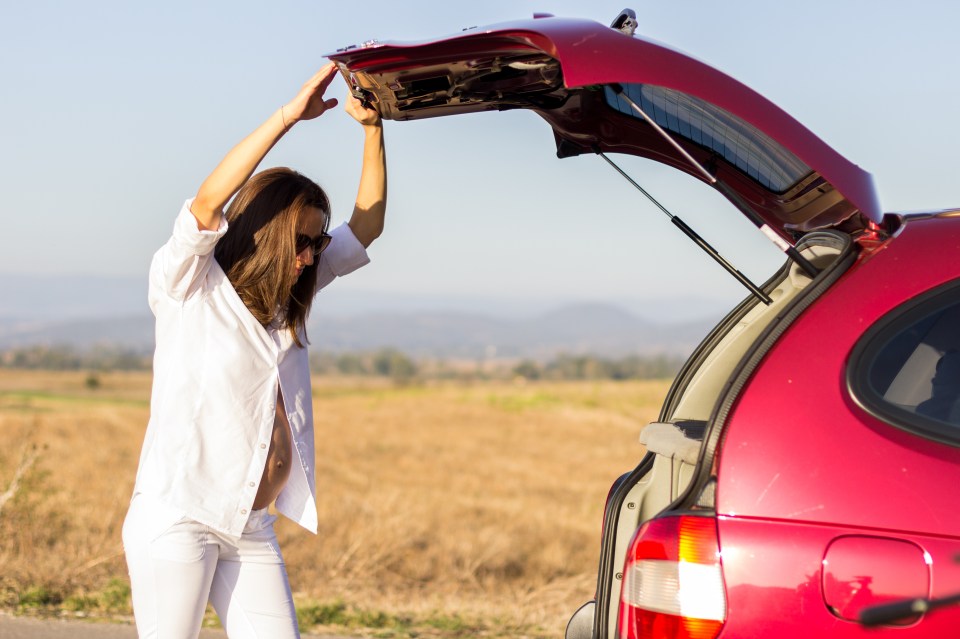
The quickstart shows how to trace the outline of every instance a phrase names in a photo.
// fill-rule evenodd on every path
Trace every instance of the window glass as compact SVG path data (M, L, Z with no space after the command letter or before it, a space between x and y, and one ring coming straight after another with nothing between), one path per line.
M700 99L677 91L652 85L628 84L622 86L625 93L652 119L665 130L714 151L738 169L773 192L783 193L811 172L810 168L789 151L758 129L726 111ZM609 88L605 86L605 99L611 107L631 117L643 119L626 100Z
M891 423L932 438L953 443L960 442L960 328L960 287L953 286L948 290L928 297L894 313L867 334L851 359L851 391L867 410Z

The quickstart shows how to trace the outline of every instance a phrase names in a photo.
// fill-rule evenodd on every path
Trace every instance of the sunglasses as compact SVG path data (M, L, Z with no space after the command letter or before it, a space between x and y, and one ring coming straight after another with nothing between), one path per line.
M297 234L296 239L296 249L297 255L309 247L312 247L314 257L319 257L323 250L326 249L333 237L324 231L319 237L315 238L302 234Z

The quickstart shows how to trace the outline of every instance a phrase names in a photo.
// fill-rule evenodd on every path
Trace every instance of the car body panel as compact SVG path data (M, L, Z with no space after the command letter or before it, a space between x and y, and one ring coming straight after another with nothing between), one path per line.
M960 591L960 512L942 492L960 484L960 449L907 432L870 415L850 397L845 375L850 352L868 327L905 302L960 276L960 224L944 216L909 217L897 237L853 266L788 328L744 387L725 425L717 463L716 509L730 608L728 636L739 636L736 629L763 627L769 636L790 637L820 633L832 637L875 636L850 619L873 598L881 604L900 597L946 596ZM943 637L960 622L960 607L939 610L906 627L896 627L897 637ZM903 586L842 606L837 583L829 593L829 575ZM839 573L830 573L830 547L842 538L871 538L888 545L887 552L851 547L836 556ZM929 563L930 593L914 589L925 570L920 561ZM805 620L802 633L789 630L789 619L800 620ZM912 544L920 553L901 552L896 544Z
M746 86L694 58L651 40L627 35L594 22L551 17L469 30L453 36L417 44L385 43L363 48L350 48L329 54L352 83L362 90L387 119L409 119L504 108L530 108L546 119L554 129L561 156L602 150L635 154L662 162L705 181L705 177L666 140L643 120L623 115L605 106L599 85L646 85L668 89L712 105L774 140L814 172L783 193L761 188L743 173L725 164L715 151L680 138L678 143L703 166L710 167L718 180L733 189L748 208L788 239L791 229L807 230L832 226L853 218L862 228L883 218L870 175L837 153L789 115ZM535 64L550 64L551 59L558 62L563 71L558 78L529 71L526 78L518 68L503 74L510 63L524 70Z
M960 266L948 249L952 246L960 255L960 225L942 219L909 222L898 237L881 250L863 258L787 330L744 389L725 426L723 447L719 457L717 508L719 514L832 523L892 530L909 528L960 537L960 509L946 509L930 490L938 485L960 485L960 448L924 439L883 422L863 411L849 396L845 382L846 359L865 329L904 301L959 276ZM863 493L873 486L884 486L884 494L866 500ZM895 510L887 507L891 500L899 505ZM781 433L797 433L798 437L783 437ZM941 246L943 250L929 251L928 246ZM895 465L875 463L879 460L890 460Z
M865 628L850 620L842 618L828 608L824 598L822 567L824 552L835 540L846 534L834 526L795 521L785 522L721 516L718 520L718 533L722 550L723 575L727 593L727 620L719 637L776 637L780 639L803 639L814 636L842 639L849 637L895 637L907 639L955 636L960 616L960 608L946 608L927 614L911 625L888 628ZM931 569L931 595L946 596L960 590L960 566L952 560L957 550L957 541L930 535L905 534L896 538L900 542L921 549L929 558ZM866 577L876 574L889 574L896 569L882 554L861 574ZM915 583L915 571L912 565L906 572L905 584ZM858 532L867 537L875 533L868 530ZM912 596L925 596L922 591Z

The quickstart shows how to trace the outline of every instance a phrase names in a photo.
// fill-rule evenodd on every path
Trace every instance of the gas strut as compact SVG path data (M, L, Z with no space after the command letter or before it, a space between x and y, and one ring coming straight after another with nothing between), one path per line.
M682 147L669 133L660 126L633 100L628 96L619 83L613 83L608 86L647 122L660 135L684 157L708 182L722 193L770 240L808 275L815 278L819 272L813 264L797 251L795 247L787 241L762 220L756 212L744 202L740 196L724 184L720 182ZM727 269L746 285L740 274L729 268ZM711 255L719 262L725 264L720 257L714 251ZM750 290L754 292L755 286L749 285Z
M595 152L608 163L666 215L672 223L706 252L712 258L733 276L764 304L769 305L773 300L761 289L754 284L750 279L738 270L725 259L704 239L678 217L672 214L651 195L602 152L596 147Z

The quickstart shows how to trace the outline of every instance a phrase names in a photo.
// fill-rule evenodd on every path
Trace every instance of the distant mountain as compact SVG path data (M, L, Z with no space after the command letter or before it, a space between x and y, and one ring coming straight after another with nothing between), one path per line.
M22 275L0 274L0 325L12 319L47 320L104 317L114 314L123 315L149 314L146 295L147 277L145 272L142 277L115 277L80 275Z
M48 275L0 274L0 325L13 319L52 320L105 317L109 315L129 316L149 313L147 302L147 276L146 272L134 276ZM423 311L479 314L516 319L544 314L558 308L583 305L583 301L574 296L567 297L506 294L497 296L475 294L468 291L458 294L397 291L361 291L337 284L325 290L314 306L314 312L325 315L353 316L374 313L419 313ZM737 300L683 296L653 299L639 294L598 299L600 306L616 306L638 317L657 323L696 321L706 318L718 318Z
M322 317L309 325L311 342L316 346L331 351L359 350L393 345L414 356L476 357L520 357L547 358L562 352L573 354L591 354L614 357L635 354L682 354L690 351L713 325L713 321L680 323L669 326L652 324L612 305L591 304L566 307L525 319L506 319L474 314L451 313L371 314L355 317Z
M459 358L524 358L546 359L561 353L622 357L634 354L683 354L689 352L707 332L712 322L683 323L670 326L654 325L613 306L592 305L568 307L527 319L504 319L469 313L431 312L394 314L374 313L348 317L330 316L314 318L307 327L314 350L330 352L366 351L392 346L414 357ZM38 345L68 345L81 351L99 345L120 346L147 353L153 346L153 317L144 315L112 318L0 323L0 349Z
M647 304L651 316L664 315L660 321L645 319L617 304L599 303L564 304L530 313L492 300L475 300L469 305L460 300L421 297L419 310L409 300L390 309L391 298L380 299L381 307L373 306L366 295L366 305L349 302L360 297L355 292L339 296L334 290L324 292L307 327L313 349L330 352L367 351L390 346L416 357L459 358L527 358L546 359L562 353L620 357L635 354L685 354L693 348L722 314L709 304L703 307L703 320L671 320L665 304L651 301ZM103 278L77 277L45 278L0 276L0 349L38 345L69 345L81 351L98 345L122 347L148 353L153 347L153 320L146 306L145 283L136 278ZM459 303L470 310L451 308ZM474 310L478 308L497 309L493 312Z
M86 318L59 320L32 320L0 321L0 349L8 349L13 347L65 345L81 350L101 345L127 348L139 352L150 352L154 344L154 327L152 315L137 315L137 316Z

